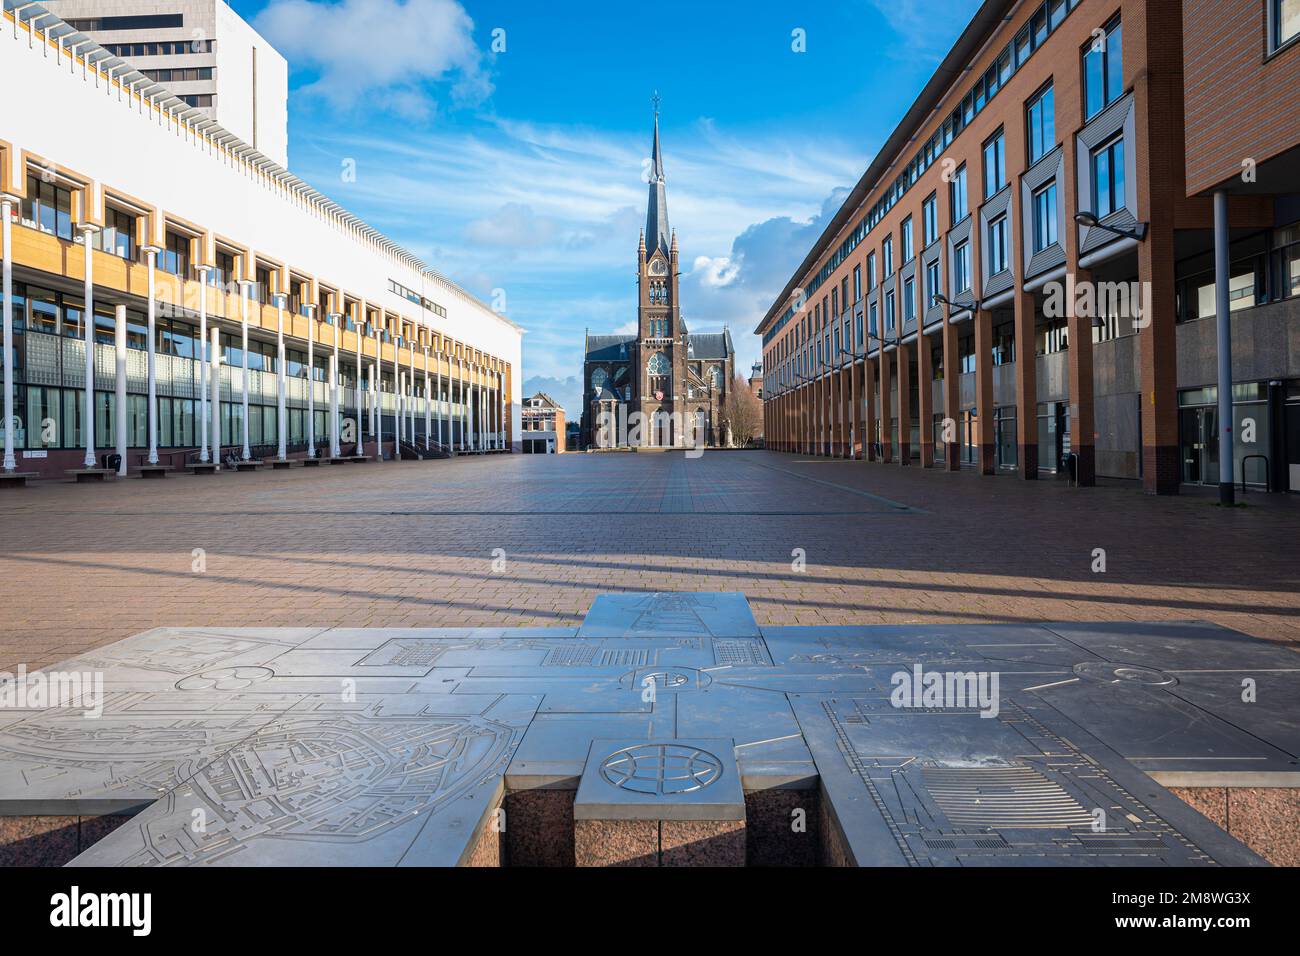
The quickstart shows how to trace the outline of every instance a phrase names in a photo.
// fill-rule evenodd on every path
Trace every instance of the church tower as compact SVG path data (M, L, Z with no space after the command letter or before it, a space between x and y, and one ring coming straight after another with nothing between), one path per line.
M669 225L664 168L660 141L658 99L656 95L652 152L650 164L646 223L638 248L638 373L635 403L647 422L658 412L672 412L685 375L686 331L681 321L678 296L678 249L675 234Z

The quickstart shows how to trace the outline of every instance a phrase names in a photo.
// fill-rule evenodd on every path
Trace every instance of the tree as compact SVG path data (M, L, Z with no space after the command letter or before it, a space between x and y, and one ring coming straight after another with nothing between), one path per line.
M763 410L761 400L754 395L746 381L738 375L733 380L724 399L722 413L725 426L729 428L732 443L744 447L750 445L763 434Z

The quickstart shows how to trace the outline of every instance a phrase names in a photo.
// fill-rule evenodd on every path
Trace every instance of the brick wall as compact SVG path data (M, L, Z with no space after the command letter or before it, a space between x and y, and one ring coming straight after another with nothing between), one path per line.
M1185 0L1183 7L1187 193L1197 193L1241 173L1243 159L1251 158L1260 163L1300 144L1300 97L1293 92L1300 88L1300 44L1294 44L1268 59L1266 0Z

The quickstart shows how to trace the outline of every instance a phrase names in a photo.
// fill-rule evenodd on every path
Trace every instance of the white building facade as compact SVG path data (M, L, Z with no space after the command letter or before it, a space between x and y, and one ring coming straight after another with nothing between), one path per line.
M50 469L41 457L22 462L27 451L70 466L70 451L90 457L122 446L121 421L129 423L121 471L161 458L176 463L227 450L314 455L338 451L343 439L373 452L401 441L462 451L512 450L519 437L521 329L221 127L164 92L57 19L27 19L31 9L7 0L0 28L0 86L7 90L40 90L40 96L9 95L0 118L0 218L4 223L6 358L5 468Z

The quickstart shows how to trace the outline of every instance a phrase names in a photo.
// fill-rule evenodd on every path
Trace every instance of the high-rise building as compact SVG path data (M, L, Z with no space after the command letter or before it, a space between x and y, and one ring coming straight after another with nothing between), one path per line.
M53 14L223 127L281 166L287 166L287 103L288 71L287 60L222 0L45 0L43 5Z

